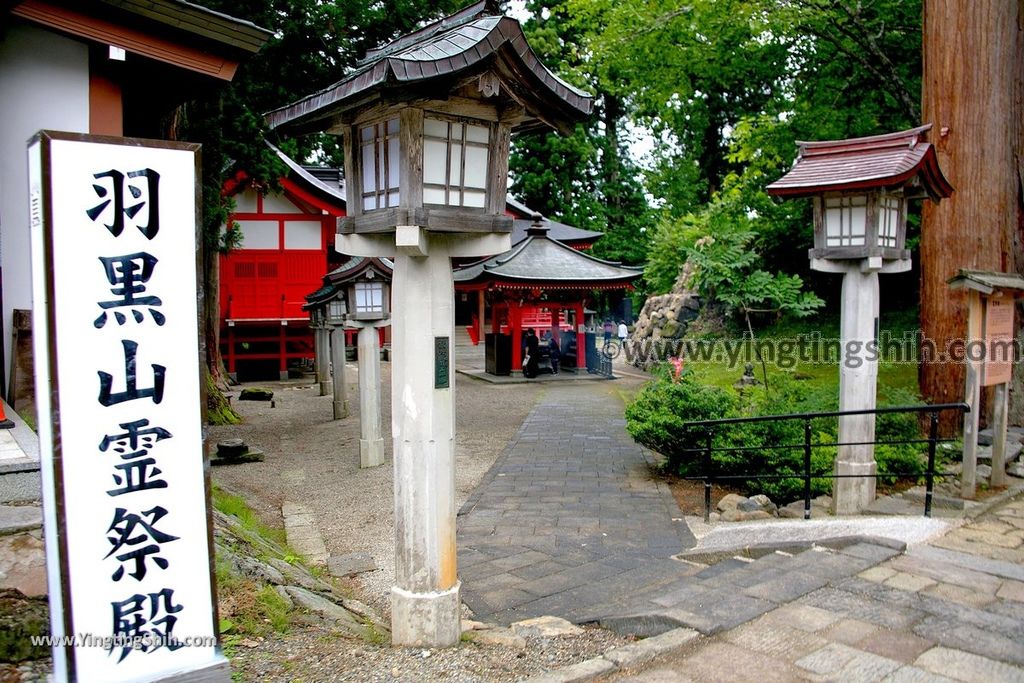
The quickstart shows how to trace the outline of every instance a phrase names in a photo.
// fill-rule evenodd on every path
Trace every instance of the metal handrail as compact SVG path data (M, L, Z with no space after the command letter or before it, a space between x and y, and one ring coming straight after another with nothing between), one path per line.
M837 411L731 418L686 422L683 427L703 430L705 438L705 447L682 449L682 452L699 452L703 453L702 474L698 476L687 476L682 479L704 481L704 521L710 522L711 492L714 481L739 479L752 480L774 480L800 478L804 479L804 519L811 519L811 479L869 478L913 476L917 473L853 474L815 473L811 472L811 453L814 448L830 448L859 445L894 445L916 443L928 443L928 462L925 474L926 488L924 516L931 517L934 479L952 475L935 473L936 444L952 441L938 438L938 413L947 410L970 411L970 405L961 402L916 406L889 407L863 410ZM811 442L811 423L814 419L860 415L893 413L928 413L930 422L928 439L880 441L832 442L815 444ZM799 449L804 450L803 473L760 475L715 475L712 456L716 452L735 452L770 449ZM713 447L716 427L729 425L784 420L801 420L805 423L803 443L768 446Z

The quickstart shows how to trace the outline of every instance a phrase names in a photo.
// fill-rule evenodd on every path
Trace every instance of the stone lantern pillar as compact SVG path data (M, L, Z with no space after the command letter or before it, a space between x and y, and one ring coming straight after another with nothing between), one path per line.
M814 205L814 247L809 253L812 270L842 274L839 411L873 411L876 407L878 356L879 274L904 272L911 268L911 253L905 249L907 199L927 196L937 202L953 192L939 168L934 147L925 140L930 124L906 131L863 138L833 141L799 142L799 154L790 172L768 187L769 194L786 197L812 197ZM840 416L838 442L850 444L838 447L833 488L833 511L837 514L856 514L874 502L877 467L874 457L875 419L873 413Z
M509 143L513 132L549 126L565 130L591 111L592 98L557 78L537 60L516 20L501 15L496 2L485 0L369 53L355 71L330 87L267 115L269 124L280 131L296 133L323 131L343 135L348 215L339 222L338 251L357 256L395 256L392 295L392 424L395 478L396 584L392 589L392 642L396 645L431 647L456 645L461 637L459 586L456 557L454 483L454 292L451 258L489 256L509 249L512 220L505 212Z

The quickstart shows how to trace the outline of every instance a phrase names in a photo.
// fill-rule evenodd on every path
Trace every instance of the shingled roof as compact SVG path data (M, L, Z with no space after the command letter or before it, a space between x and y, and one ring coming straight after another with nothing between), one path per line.
M494 281L513 286L523 286L582 290L606 288L625 288L642 275L642 271L585 254L548 236L546 227L536 225L531 227L525 240L506 252L456 270L454 276L456 286Z
M503 75L503 85L514 90L516 98L525 104L529 116L518 124L517 130L533 128L540 121L560 129L590 113L594 101L590 95L558 78L543 65L528 44L519 21L502 15L494 0L484 0L369 53L356 69L330 87L265 115L270 127L297 134L325 130L334 118L355 104L364 104L369 93L401 87L407 93L416 87L429 86L431 92L443 91L434 82L440 80L450 84L493 68Z
M861 190L875 188L893 188L919 182L923 190L934 200L950 196L953 189L941 172L933 144L924 141L931 123L913 129L876 136L832 141L798 142L799 152L794 165L789 172L777 181L767 186L768 194L787 197L803 197L830 191Z

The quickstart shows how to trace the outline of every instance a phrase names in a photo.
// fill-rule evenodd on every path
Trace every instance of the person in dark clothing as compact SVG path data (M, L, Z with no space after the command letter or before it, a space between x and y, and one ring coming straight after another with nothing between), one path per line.
M552 374L558 374L559 370L560 351L556 336L550 332L548 332L548 341L549 357Z
M525 361L523 367L523 373L524 377L531 378L536 377L538 373L539 349L539 340L533 328L528 328L525 339L526 355Z

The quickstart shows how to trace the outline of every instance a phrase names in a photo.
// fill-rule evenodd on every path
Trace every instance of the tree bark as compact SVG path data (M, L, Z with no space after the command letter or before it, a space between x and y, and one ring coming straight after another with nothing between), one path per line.
M924 0L922 97L924 121L934 124L929 138L936 146L940 165L956 192L938 205L927 201L923 211L921 237L921 326L924 337L935 342L940 352L966 335L966 295L950 291L945 282L961 268L1019 272L1024 266L1019 245L1023 215L1020 186L1022 150L1021 119L1024 114L1021 99L1024 71L1021 2L1012 0ZM962 364L923 363L918 367L921 392L931 403L963 400L965 375ZM943 434L955 434L959 420L948 414L942 422ZM1024 399L1018 392L1015 403Z

